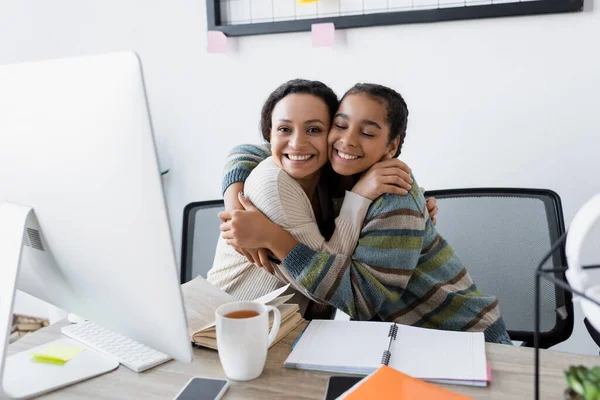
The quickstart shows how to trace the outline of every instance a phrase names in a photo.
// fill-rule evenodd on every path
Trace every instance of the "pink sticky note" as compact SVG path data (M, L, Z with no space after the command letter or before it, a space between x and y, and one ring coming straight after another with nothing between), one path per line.
M207 51L210 53L226 53L228 48L227 43L227 36L223 32L219 31L207 31Z
M313 47L317 47L332 46L335 44L335 27L333 22L326 23L312 24L312 41Z

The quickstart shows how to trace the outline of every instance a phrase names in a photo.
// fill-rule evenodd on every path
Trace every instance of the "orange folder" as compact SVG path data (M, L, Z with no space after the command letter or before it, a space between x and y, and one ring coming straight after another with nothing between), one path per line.
M382 366L368 378L351 390L344 399L348 400L393 399L397 400L410 399L462 400L471 399L470 397L458 394L426 382L409 376L390 367Z

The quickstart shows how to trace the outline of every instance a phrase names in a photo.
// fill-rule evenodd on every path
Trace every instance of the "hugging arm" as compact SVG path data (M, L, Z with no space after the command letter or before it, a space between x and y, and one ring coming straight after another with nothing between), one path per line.
M256 190L251 176L247 184L247 195L258 209L240 212L242 216L253 213L267 221L254 234L249 226L258 226L247 221L240 224L240 229L246 229L243 234L224 232L227 237L244 236L247 245L268 247L282 262L276 268L276 275L314 300L331 304L356 319L367 320L377 315L383 319L396 308L418 264L422 248L427 245L426 226L428 220L423 197L414 183L408 196L383 195L370 205L365 220L360 222L361 228L357 245L353 252L332 252L332 241L326 242L321 235L311 214L310 204L297 185L273 184L264 186L268 189ZM258 208L264 212L272 221L259 213ZM290 177L281 172L280 178ZM307 201L298 202L301 196ZM422 196L417 203L416 195ZM348 245L353 249L355 242Z
M310 297L333 305L356 319L369 319L376 315L385 316L388 306L398 302L415 270L424 240L426 217L423 212L424 204L420 208L415 199L417 193L422 196L414 181L408 196L386 195L378 198L370 207L364 223L360 222L359 241L347 244L354 252L340 251L331 247L331 239L328 243L320 234L314 221L281 219L266 212L270 220L265 226L264 232L276 232L262 242L245 242L250 246L267 247L281 260L280 271L288 276L288 280L300 286ZM300 194L277 189L271 194L258 190L254 191L250 181L246 191L252 203L264 212L277 200L283 204L280 208L289 207ZM258 238L262 232L248 232L249 223L239 223L240 229L246 229L246 233L241 235L251 240ZM230 244L234 244L231 238L235 236L231 224L223 234ZM310 205L305 203L302 208L304 217L311 215ZM282 215L295 216L294 205ZM306 238L316 236L320 239L310 243ZM275 222L288 230L276 227ZM239 215L249 215L242 210Z
M252 171L260 162L271 156L270 145L260 145L246 144L236 146L228 153L226 164L224 168L224 173L222 181L222 191L224 195L230 185L239 182L244 183Z
M292 236L294 241L288 241L288 251L300 241L314 249L350 255L354 251L362 225L371 201L351 192L347 192L339 214L335 221L335 229L330 239L326 240L321 234L315 218L311 203L298 182L276 165L272 158L269 158L252 172L247 181L245 196L239 198L246 210L231 213L230 220L222 225L223 237L229 240L227 244L243 247L268 247L274 242L281 244L281 239ZM231 239L238 239L234 243Z
M338 254L315 250L301 243L297 244L282 261L281 267L285 269L298 284L305 288L312 297L330 304L343 311L355 319L368 320L377 315L384 320L393 304L398 303L416 269L425 237L426 218L411 196L383 195L371 205L361 232L357 247L352 255Z
M266 144L264 145L240 145L236 146L229 152L224 170L222 182L222 188L225 210L229 211L240 210L244 209L237 195L244 190L244 183L254 168L262 161L271 155L270 146ZM270 272L272 272L268 258L267 250L263 248L244 248L237 246L233 246L236 251L247 258L248 261L260 267L264 267ZM228 222L224 218L222 222Z
M315 218L311 203L300 184L278 166L271 157L270 157L253 170L246 182L245 196L239 197L246 210L231 213L230 220L222 225L223 237L228 245L253 248L258 247L277 248L275 255L283 258L281 254L286 254L300 242L315 250L350 255L356 246L361 227L371 201L354 193L348 192L343 202L339 216L335 219L335 229L330 239L326 240L321 234ZM308 297L319 302L303 287L283 268L274 263L269 265L273 270L273 274L282 281L291 284L296 289Z

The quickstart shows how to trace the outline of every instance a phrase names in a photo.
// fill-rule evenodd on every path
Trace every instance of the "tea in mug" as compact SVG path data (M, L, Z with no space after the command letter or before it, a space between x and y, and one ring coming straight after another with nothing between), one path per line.
M231 312L229 313L224 315L225 318L232 318L236 319L251 318L259 315L259 313L253 310L240 310L238 311Z

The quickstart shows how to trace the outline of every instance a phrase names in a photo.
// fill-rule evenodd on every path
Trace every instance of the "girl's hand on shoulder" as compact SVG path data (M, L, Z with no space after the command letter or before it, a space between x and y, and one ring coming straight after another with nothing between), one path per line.
M411 170L405 163L398 159L394 158L381 161L375 164L368 170L364 172L359 180L352 189L353 192L371 200L375 200L378 197L386 193L404 195L411 189L413 180L410 176Z
M437 199L434 197L429 197L431 198L426 198L426 206L431 219L433 224L436 225L436 216L438 212L439 209L437 205ZM423 188L421 188L422 193L425 194L426 190Z

